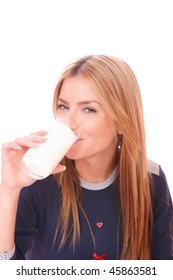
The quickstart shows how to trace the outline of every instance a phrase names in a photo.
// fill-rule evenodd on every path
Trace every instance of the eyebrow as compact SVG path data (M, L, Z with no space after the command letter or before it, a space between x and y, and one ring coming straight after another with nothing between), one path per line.
M87 100L89 101L84 101L78 102L78 105L86 105L92 103L96 103L101 106L102 106L101 103L97 102L99 101L93 100ZM59 101L64 103L67 104L68 104L68 102L61 98L58 98L58 103Z

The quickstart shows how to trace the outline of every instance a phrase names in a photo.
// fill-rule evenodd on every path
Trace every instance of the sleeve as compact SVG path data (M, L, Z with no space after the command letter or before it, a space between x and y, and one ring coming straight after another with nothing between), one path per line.
M173 207L172 200L170 192L165 175L163 171L160 166L159 171L159 175L155 181L154 201L153 206L153 228L152 251L152 259L159 260L173 260Z
M0 252L0 260L9 260L14 256L15 250L15 244L13 248L11 248L13 249L7 252Z
M34 237L37 232L38 216L38 205L36 197L36 195L33 195L33 187L31 186L23 189L22 190L20 194L16 219L15 241L15 252L12 258L10 259L18 259L22 260L26 259L26 255L29 250L32 246L32 244Z

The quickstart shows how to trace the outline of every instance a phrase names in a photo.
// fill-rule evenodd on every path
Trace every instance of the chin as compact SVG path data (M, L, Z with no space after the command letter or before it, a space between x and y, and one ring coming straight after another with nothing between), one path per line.
M73 160L74 160L78 157L77 156L76 152L69 150L65 156L66 156L66 158Z
M74 151L70 151L66 154L66 158L70 159L71 160L79 160L86 157L87 156L82 156L82 155Z
M79 152L79 148L78 150L77 146L73 145L67 153L66 156L66 158L73 160L78 159L80 153Z

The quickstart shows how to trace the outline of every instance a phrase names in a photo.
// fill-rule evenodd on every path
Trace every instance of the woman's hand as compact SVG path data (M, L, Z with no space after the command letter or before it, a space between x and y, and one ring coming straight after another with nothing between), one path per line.
M11 142L5 143L2 145L2 149L1 158L2 156L1 177L2 178L1 182L3 186L9 189L21 189L22 187L30 185L36 181L35 179L31 178L28 174L26 169L23 163L22 162L22 158L29 148L35 148L42 143L46 141L46 137L47 131L45 131L41 130L31 134L30 135L23 138L16 138L15 141ZM57 173L65 170L64 166L58 165L53 172L53 173Z

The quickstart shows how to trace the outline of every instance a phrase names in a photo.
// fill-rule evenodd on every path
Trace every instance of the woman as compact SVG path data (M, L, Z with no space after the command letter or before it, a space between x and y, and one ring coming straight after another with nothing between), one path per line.
M4 144L2 150L2 179L0 191L0 228L4 227L0 234L0 246L1 258L24 259L162 259L173 259L173 210L171 198L164 173L159 165L147 160L143 114L141 97L139 87L135 75L131 69L125 62L118 58L102 55L84 57L69 65L62 74L55 89L53 106L55 117L67 118L75 122L76 126L72 128L79 138L50 176L45 179L35 182L24 171L21 160L28 148L33 148L45 141L46 132L40 131L22 139L17 139L13 142Z

